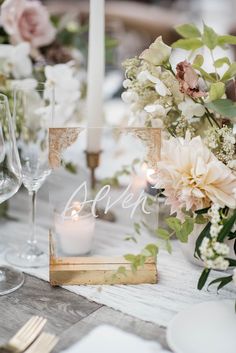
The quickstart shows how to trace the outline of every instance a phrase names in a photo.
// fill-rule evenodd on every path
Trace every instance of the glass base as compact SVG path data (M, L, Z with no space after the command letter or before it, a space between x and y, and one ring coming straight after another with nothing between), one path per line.
M21 272L10 267L6 266L0 266L0 296L8 294L15 291L16 290L22 286L24 282L24 274Z
M12 250L14 249L9 250L6 254L6 260L11 264L18 267L37 268L44 267L48 266L49 262L48 255L47 255L39 248L37 244L27 244L23 249L19 250Z
M4 244L0 242L0 254L6 250L6 245L4 245Z

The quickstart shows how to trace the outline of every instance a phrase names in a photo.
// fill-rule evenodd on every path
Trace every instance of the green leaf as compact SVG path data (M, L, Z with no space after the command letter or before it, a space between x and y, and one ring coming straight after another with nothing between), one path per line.
M184 243L187 243L188 239L188 237L191 233L193 231L194 225L194 220L190 218L187 218L184 222L182 226L180 231L176 232L176 235L179 240Z
M166 249L169 254L173 253L172 252L172 246L170 241L168 240L166 240Z
M219 99L205 104L206 107L211 110L217 113L218 113L224 117L231 118L235 118L236 116L236 103L235 103L228 99Z
M236 231L232 232L230 232L229 235L228 239L231 240L235 239L236 237Z
M182 36L182 37L187 38L193 38L200 37L201 35L200 31L198 29L195 25L191 24L182 24L184 25L180 25L176 27L175 28L176 32Z
M156 257L158 252L158 247L154 244L148 244L145 248L150 254L150 256Z
M141 227L139 223L134 223L134 229L137 234L139 235L142 233L140 231Z
M193 64L193 66L192 64L193 68L200 72L204 79L210 82L216 82L216 78L209 73L207 72L203 69L197 65Z
M221 98L225 93L225 84L222 82L215 82L217 83L212 83L210 87L209 96L211 101L213 101Z
M205 237L210 237L210 230L211 224L209 221L202 231L198 237L196 241L195 249L194 254L197 254L200 259L200 252L199 247L200 247L202 242Z
M202 214L198 214L194 220L196 224L205 224L206 223L206 219L205 218Z
M137 239L133 236L128 236L123 239L126 241L134 241L132 242L137 243Z
M181 227L181 221L178 219L174 217L170 217L166 219L166 222L169 227L176 232L180 231Z
M222 78L222 81L226 81L235 76L236 74L236 62L233 62L229 67L228 69L224 74Z
M230 35L221 35L223 36L218 36L218 45L222 46L226 44L236 45L236 36Z
M212 50L217 46L218 42L218 36L214 30L210 27L204 24L204 29L203 33L202 38L203 43L211 50Z
M195 50L202 47L203 45L201 39L195 38L191 38L187 39L180 39L173 43L172 46L174 48L179 48L187 50Z
M78 173L77 172L77 167L73 164L70 162L66 163L65 164L65 169L71 173L74 174Z
M225 258L229 263L229 267L236 267L236 260L234 259L229 258Z
M236 210L235 210L232 216L228 219L219 233L217 239L219 242L223 242L226 237L227 236L228 236L236 220Z
M202 55L198 54L197 56L196 54L195 60L194 58L193 64L199 67L201 67L203 65L204 61L204 57Z
M218 291L232 281L232 275L230 276L218 278L214 280L209 283L208 288L212 285L218 283L219 283L218 288L217 286L217 291Z
M159 238L166 240L168 240L170 236L169 232L165 229L161 228L157 229L156 233Z
M124 266L120 266L117 271L117 274L121 274L122 275L127 276L126 269Z
M205 268L202 273L199 279L197 287L200 291L204 286L207 280L211 270L206 268Z
M214 65L216 68L220 68L221 67L225 64L227 64L229 67L231 63L228 57L222 57L224 58L220 58L216 60L215 59Z
M211 207L205 207L207 208L200 209L195 211L196 214L201 214L199 215L203 214L206 214L210 208Z
M125 260L127 260L129 262L133 262L135 260L136 256L132 254L127 254L125 255L124 256Z

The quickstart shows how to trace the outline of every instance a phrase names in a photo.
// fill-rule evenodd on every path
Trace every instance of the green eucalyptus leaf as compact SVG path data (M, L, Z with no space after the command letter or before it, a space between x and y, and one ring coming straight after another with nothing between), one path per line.
M216 60L215 59L214 65L216 68L220 68L221 67L225 64L227 64L229 67L231 64L231 63L228 57L222 57L224 58L220 58Z
M217 286L217 291L218 291L232 281L232 274L231 276L223 277L218 278L214 280L209 283L208 288L212 285L218 283L219 283L218 288Z
M182 37L187 38L193 38L200 37L201 35L201 34L197 27L193 24L182 24L184 25L180 25L176 27L175 28L176 32L182 36Z
M211 270L206 268L205 268L202 273L199 279L197 287L200 291L204 286L207 280Z
M126 241L134 241L132 242L137 243L137 239L133 236L128 236L123 239Z
M204 57L202 55L198 54L197 56L196 54L195 60L194 58L193 64L199 67L201 67L203 65L204 61Z
M187 243L188 239L189 234L190 235L193 230L194 226L194 220L190 218L187 218L182 225L181 230L177 232L176 233L177 238L182 242L185 243Z
M236 62L233 62L229 67L227 71L224 74L222 78L222 81L226 81L232 78L236 75Z
M227 258L226 259L229 263L229 267L236 267L236 260L235 259Z
M170 241L168 240L166 240L166 249L169 254L173 253L172 252L172 246Z
M211 110L217 113L218 113L224 117L231 118L236 118L236 103L235 103L228 99L219 99L205 104L206 107Z
M156 257L158 252L158 247L154 244L149 244L144 248L149 252L150 256Z
M132 254L127 254L125 255L124 256L125 260L127 260L129 262L133 262L135 260L136 256Z
M223 36L218 36L218 45L223 46L226 44L236 45L236 36L230 35L221 35Z
M230 232L229 235L228 239L231 240L236 239L236 231L232 232Z
M160 239L168 240L170 238L170 234L169 233L166 229L160 228L158 229L157 229L156 233L158 237L162 238Z
M179 48L187 50L195 50L202 47L203 45L202 40L197 38L191 38L187 39L180 39L173 43L172 46L174 48Z
M206 223L206 219L205 218L202 214L198 214L196 218L194 220L196 224L205 224Z
M135 232L139 235L141 234L140 229L141 229L141 225L138 223L134 223L134 228Z
M236 209L233 214L225 223L223 227L219 233L217 239L219 242L223 242L225 238L229 235L232 228L236 220Z
M225 84L222 82L215 82L217 83L212 83L210 87L209 96L210 100L213 101L221 98L225 93Z
M169 227L176 232L180 231L181 227L181 221L175 217L170 217L166 219L166 222Z
M202 38L203 43L211 50L212 50L217 46L218 42L218 36L214 30L210 27L204 24L204 29L203 33Z
M127 276L126 269L124 266L120 266L117 271L117 274L121 274L122 275Z
M211 207L205 207L207 208L200 209L195 211L196 214L206 214L210 208Z

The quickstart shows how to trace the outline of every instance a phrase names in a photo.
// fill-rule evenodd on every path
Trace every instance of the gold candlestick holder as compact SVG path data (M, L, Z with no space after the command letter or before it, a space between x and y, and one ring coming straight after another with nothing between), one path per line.
M92 191L95 191L97 182L95 172L97 167L99 166L100 160L101 151L97 152L91 152L85 151L86 157L87 165L90 170L91 180L91 187ZM116 221L116 217L113 212L109 211L106 213L105 214L104 209L100 208L99 208L95 211L97 211L98 218L109 222L114 222Z
M92 190L94 190L96 186L96 180L95 171L98 166L99 166L100 158L101 151L97 152L91 152L85 151L86 157L87 165L90 170L91 174L91 186Z

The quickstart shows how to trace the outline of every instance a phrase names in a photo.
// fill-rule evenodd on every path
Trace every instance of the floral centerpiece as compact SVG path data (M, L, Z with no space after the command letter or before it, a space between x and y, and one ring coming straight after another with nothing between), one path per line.
M236 141L235 137L236 109L236 86L235 82L236 68L236 62L231 61L226 53L223 57L215 57L215 50L218 46L226 50L229 45L236 45L236 37L229 35L219 35L211 28L204 24L202 32L194 24L185 24L175 28L182 38L169 47L158 37L155 42L138 57L124 61L125 74L123 100L129 104L131 109L131 124L141 124L145 126L160 127L163 132L161 159L157 166L156 187L162 191L171 210L171 216L166 219L168 229L158 228L155 234L166 242L167 248L171 252L170 240L174 235L183 243L190 242L195 230L198 230L191 256L200 259L204 267L198 283L198 288L202 289L207 281L210 271L215 269L220 270L234 269L234 271L213 281L209 284L218 283L218 289L233 281L236 285L236 260L235 256L236 232ZM174 60L179 54L184 49L185 59L173 65ZM138 264L144 260L139 254L139 258L128 256L131 262ZM228 244L233 243L233 247Z

